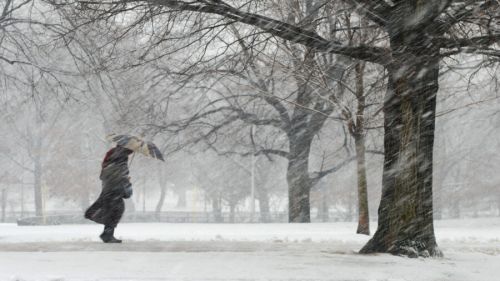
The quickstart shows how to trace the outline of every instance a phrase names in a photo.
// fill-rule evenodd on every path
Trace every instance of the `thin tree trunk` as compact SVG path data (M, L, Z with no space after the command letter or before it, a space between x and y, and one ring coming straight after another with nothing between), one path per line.
M41 105L35 104L35 117L36 131L34 143L34 194L35 212L37 217L42 217L43 215L42 175L42 148L43 144L42 131L42 116ZM33 80L31 85L32 89L32 94L34 94L35 85Z
M382 197L379 209L379 219L377 231L372 239L362 248L361 253L384 252L413 257L422 256L438 256L442 255L437 245L434 233L433 216L432 184L434 135L436 110L436 96L438 91L439 61L439 48L433 46L431 42L421 42L419 34L398 33L397 36L391 37L391 44L394 62L389 68L389 79L387 95L384 107L385 119L384 123L385 133L384 141L385 155Z
M155 212L158 217L161 212L164 204L164 203L166 195L166 191L167 191L166 185L161 185L160 188L160 195L159 199L155 208Z
M232 202L230 204L230 212L229 221L230 223L234 223L235 221L235 208L236 204Z
M364 86L364 77L365 63L361 62L358 62L355 67L356 77L356 91L357 107L355 128L353 130L355 144L357 164L357 181L358 186L357 190L358 194L358 222L357 233L369 235L370 234L369 219L369 213L368 196L367 183L366 166L365 153L366 149L365 142L365 122L364 115L366 106Z
M267 190L264 188L260 188L258 192L258 198L260 214L260 219L262 223L266 223L270 221L270 215L269 196Z
M23 175L21 179L22 180L21 185L21 192L20 197L21 195L20 202L21 214L21 218L24 218L25 212L25 204L24 199L25 201L24 190L25 186L24 185L24 173L22 173ZM23 162L24 164L24 161Z
M166 181L163 169L159 168L158 172L159 176L160 194L160 196L155 208L155 215L157 219L160 219L160 214L163 207L166 195L167 190Z
M222 213L221 207L220 198L213 197L212 200L212 210L214 217L215 222L219 223L223 222Z
M370 234L369 219L369 208L368 201L367 180L366 172L365 149L365 140L363 135L360 135L355 138L356 153L357 163L358 195L358 222L357 233L369 235Z
M498 215L500 218L500 193L497 197L497 201Z
M43 217L43 210L42 187L42 174L41 151L41 136L36 136L35 144L35 148L36 152L34 159L34 194L35 208L35 212L37 217Z
M145 178L142 178L142 182L143 186L142 191L142 200L143 210L142 210L144 214L146 211L146 185Z
M3 188L1 192L1 197L2 195L1 202L1 222L5 222L6 216L7 197L7 189L5 188Z

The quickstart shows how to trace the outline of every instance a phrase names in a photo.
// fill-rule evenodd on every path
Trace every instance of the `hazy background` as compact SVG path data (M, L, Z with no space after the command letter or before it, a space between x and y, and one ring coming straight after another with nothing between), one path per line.
M159 220L159 212L179 211L200 214L214 218L221 212L224 221L250 222L252 182L254 178L255 220L286 221L287 202L286 161L277 155L252 155L251 129L258 146L287 150L287 143L282 133L266 126L254 128L243 122L235 122L202 139L203 134L224 120L224 115L209 117L184 127L180 124L202 112L216 99L234 94L246 95L256 89L249 82L223 72L221 68L241 63L241 49L223 42L232 35L193 36L174 39L187 25L170 29L172 38L145 51L143 47L151 43L149 35L162 30L145 26L116 40L119 33L134 17L116 20L112 28L100 22L79 31L69 42L62 40L57 26L63 19L48 6L36 4L16 11L15 17L43 20L55 26L49 29L36 24L5 25L2 56L31 61L29 63L1 63L0 96L0 160L1 220L10 222L35 215L34 190L38 184L42 192L44 215L80 215L97 197L101 188L99 179L100 165L106 151L112 146L104 137L110 133L142 135L157 144L165 154L165 163L136 155L130 169L135 194L127 203L128 214L148 213L142 220ZM434 171L435 215L436 219L493 216L500 216L500 118L497 82L499 70L494 66L477 69L483 57L460 55L443 63L439 97ZM354 221L357 217L357 182L355 160L319 181L313 188L311 199L313 221ZM310 173L327 169L354 156L354 144L346 129L346 124L333 113L313 140L310 157ZM296 86L291 77L290 54L281 49L278 41L269 39L268 45L257 56L265 76L272 77L274 87L283 93L283 99L292 101ZM371 220L375 220L380 197L383 158L380 154L368 153L367 158L368 188ZM375 106L368 111L373 128L367 134L367 149L380 152L383 137L380 108L385 88L382 81L369 96ZM256 101L237 101L249 106L256 116L272 116ZM372 83L380 74L376 67L368 67L366 81ZM263 201L268 201L268 218L263 218L259 212ZM349 106L356 103L346 93L343 103ZM252 34L253 28L243 27L239 32ZM195 23L197 18L185 18L185 22ZM194 215L182 214L187 220ZM329 209L328 216L320 210ZM268 62L277 62L270 68Z

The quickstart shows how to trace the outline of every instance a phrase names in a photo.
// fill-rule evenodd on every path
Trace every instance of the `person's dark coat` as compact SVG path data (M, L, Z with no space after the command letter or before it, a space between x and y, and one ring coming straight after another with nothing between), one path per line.
M108 151L102 164L102 168L100 176L102 183L102 191L98 199L85 211L85 218L89 219L97 223L103 224L107 226L116 227L122 216L125 209L124 201L123 198L129 198L132 194L132 187L129 179L128 160L128 156L134 151L118 146Z

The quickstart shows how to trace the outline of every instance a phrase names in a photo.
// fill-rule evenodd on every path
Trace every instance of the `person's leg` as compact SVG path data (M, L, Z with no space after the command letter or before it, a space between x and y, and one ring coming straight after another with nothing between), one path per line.
M105 243L121 243L122 241L123 240L116 239L114 236L114 230L116 226L106 225L105 225L103 233L100 236L101 240Z
M106 205L106 209L105 213L104 226L105 224L104 230L100 237L105 243L121 243L122 241L114 237L114 230L119 222L124 212L125 206L124 208L124 203L123 199L119 198L120 199L109 201Z

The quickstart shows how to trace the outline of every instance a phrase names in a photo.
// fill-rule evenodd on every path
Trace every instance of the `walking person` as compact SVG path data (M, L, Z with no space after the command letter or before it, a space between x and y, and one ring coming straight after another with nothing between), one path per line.
M124 212L125 208L124 199L130 198L132 194L132 186L130 182L128 163L128 158L134 151L118 145L106 153L105 157L102 163L100 178L102 182L102 192L96 201L85 211L85 218L104 225L104 230L100 237L104 243L121 243L122 241L114 237L114 231Z
M162 153L154 143L142 139L142 138L126 134L124 135L111 134L106 137L117 145L107 152L102 163L100 178L102 182L102 191L98 199L85 211L85 218L104 225L104 230L100 237L104 243L121 243L122 241L114 237L114 231L124 212L125 208L124 199L132 197L132 186L130 182L128 160L130 154L137 152L152 158L164 161Z

